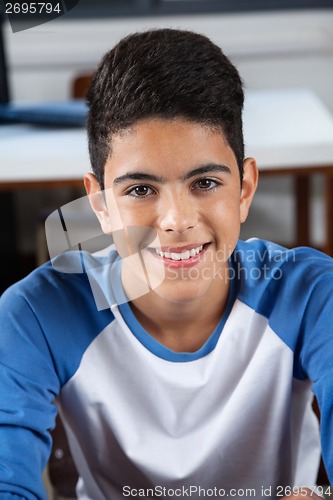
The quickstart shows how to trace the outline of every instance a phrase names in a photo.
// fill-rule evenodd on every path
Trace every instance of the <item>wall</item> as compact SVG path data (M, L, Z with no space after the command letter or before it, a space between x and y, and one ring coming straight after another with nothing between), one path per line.
M312 87L333 112L333 19L333 9L325 11L294 11L229 15L203 15L146 19L86 20L69 21L61 18L43 26L13 35L8 29L6 34L11 74L12 97L16 100L51 100L66 99L70 97L72 79L79 73L92 70L102 55L123 36L131 32L152 27L166 26L192 29L206 34L219 44L238 67L248 88ZM244 237L253 235L280 240L287 243L293 241L292 199L290 195L292 187L290 179L271 179L261 179L257 197L253 207L250 218L243 232ZM20 224L20 247L27 253L34 247L32 221L37 219L42 206L48 203L56 203L58 198L46 193L35 194L23 193L17 195L18 217ZM313 202L314 223L313 230L315 241L320 243L322 236L322 216L321 197L322 187L319 180L315 187ZM24 209L29 204L29 213Z

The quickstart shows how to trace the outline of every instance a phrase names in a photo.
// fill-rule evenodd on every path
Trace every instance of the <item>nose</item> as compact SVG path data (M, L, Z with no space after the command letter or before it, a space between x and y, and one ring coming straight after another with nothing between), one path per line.
M159 225L161 230L166 231L172 231L180 234L191 228L195 227L198 221L198 215L196 207L192 200L185 196L181 196L180 194L172 193L174 194L161 202L160 211L160 221Z

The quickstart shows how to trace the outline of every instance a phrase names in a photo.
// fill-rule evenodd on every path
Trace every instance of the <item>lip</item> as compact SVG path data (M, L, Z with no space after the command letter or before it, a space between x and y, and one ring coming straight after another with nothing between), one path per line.
M208 245L207 241L206 243L200 242L200 243L190 244L183 246L174 247L168 246L154 247L150 247L150 249L156 250L156 248L161 251L164 252L168 252L172 253L173 252L177 253L181 253L185 251L189 251L198 247Z
M150 252L153 256L155 258L162 262L167 267L175 269L180 268L187 268L192 267L198 264L204 257L205 252L208 247L211 243L200 243L198 244L192 244L184 246L178 247L163 246L158 248L164 252L173 252L180 253L185 251L189 251L202 245L203 249L200 253L188 259L176 261L169 258L163 257L157 254L155 248L149 248Z

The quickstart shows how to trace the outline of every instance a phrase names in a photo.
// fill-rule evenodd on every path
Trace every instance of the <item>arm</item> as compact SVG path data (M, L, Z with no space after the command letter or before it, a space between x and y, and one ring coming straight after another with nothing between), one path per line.
M308 377L312 380L313 385L312 389L317 398L321 416L320 421L320 426L322 453L325 466L331 483L333 483L333 366L333 334L332 330L333 308L333 273L327 273L317 284L312 291L303 320L301 343L299 347L298 369L300 374L304 373Z
M51 442L49 431L54 425L56 411L53 401L59 390L59 382L53 364L47 341L37 319L36 315L20 287L16 285L4 294L0 301L0 322L1 328L0 339L0 500L37 499L45 499L41 475L50 454Z

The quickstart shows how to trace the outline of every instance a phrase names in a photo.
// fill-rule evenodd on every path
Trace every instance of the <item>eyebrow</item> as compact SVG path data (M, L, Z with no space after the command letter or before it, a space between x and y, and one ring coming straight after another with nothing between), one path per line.
M139 171L127 173L114 179L113 184L118 185L127 181L146 181L160 183L165 183L166 179L162 176L158 176ZM231 174L231 170L228 166L212 163L203 165L192 170L185 174L182 178L182 180L187 180L193 177L204 174L217 172L218 173L222 173Z
M211 163L213 164L209 164L201 166L190 171L183 177L183 180L187 180L195 176L204 174L217 172L218 173L224 173L231 174L231 170L228 166L224 165L217 164Z

